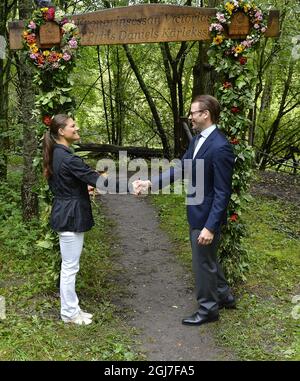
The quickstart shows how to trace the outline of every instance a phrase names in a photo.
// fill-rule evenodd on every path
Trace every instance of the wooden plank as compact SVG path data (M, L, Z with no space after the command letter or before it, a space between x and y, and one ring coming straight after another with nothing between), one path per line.
M56 45L60 46L60 38L61 40L60 30L59 26L56 23L52 22L47 22L46 24L42 25L41 25L39 33L40 44L42 48L50 48Z
M280 27L279 20L280 12L277 10L272 10L269 12L268 23L268 28L265 34L266 37L278 37L280 34Z
M249 17L242 12L238 12L233 15L231 22L228 29L228 33L231 38L246 35L249 33L250 25L250 21Z
M85 14L75 15L72 18L79 27L81 40L81 45L86 46L100 45L150 43L178 41L186 41L211 40L209 29L211 19L216 13L216 9L208 8L179 6L159 4L145 4L135 6L107 9ZM10 36L10 49L22 49L22 40L21 36L23 29L23 21L15 22L9 24ZM275 37L279 35L279 11L270 11L269 23L270 27L266 34L267 37Z
M24 22L22 21L14 21L9 23L9 41L10 49L14 50L18 50L22 49L23 46L22 41L22 34L24 27Z

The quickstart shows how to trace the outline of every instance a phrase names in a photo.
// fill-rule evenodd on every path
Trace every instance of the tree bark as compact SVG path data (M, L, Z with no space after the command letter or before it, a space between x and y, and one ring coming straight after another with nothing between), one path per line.
M32 112L35 108L35 94L33 84L33 69L29 64L23 53L21 53L20 62L20 76L19 80L20 84L20 101L21 117L23 125L23 148L24 164L22 184L21 194L22 196L22 204L23 218L25 221L30 220L34 217L38 216L38 197L35 188L37 184L37 178L35 169L33 162L37 152L37 141L35 129L35 120ZM20 19L26 19L30 17L32 9L31 8L32 2L28 0L19 1L19 13Z

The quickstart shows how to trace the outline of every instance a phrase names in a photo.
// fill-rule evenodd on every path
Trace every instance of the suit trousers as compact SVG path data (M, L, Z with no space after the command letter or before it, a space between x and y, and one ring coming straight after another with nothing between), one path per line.
M196 298L199 306L199 312L203 315L214 314L218 314L218 302L230 293L230 289L225 278L222 268L217 259L217 251L220 238L220 234L216 233L211 244L207 245L199 245L197 241L199 235L201 231L200 229L190 229L190 238L192 250L192 262L195 279Z
M61 316L64 321L64 318L71 319L75 318L80 313L79 301L75 289L76 276L79 270L79 263L84 241L84 233L66 232L61 232L59 235L60 248L62 261L61 263L60 284L61 312Z

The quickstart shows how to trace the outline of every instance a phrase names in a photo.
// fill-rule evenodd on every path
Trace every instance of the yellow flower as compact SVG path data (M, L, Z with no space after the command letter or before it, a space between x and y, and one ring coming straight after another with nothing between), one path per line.
M245 49L244 46L240 45L239 44L236 48L235 46L235 51L238 55L240 53Z
M244 7L244 12L246 13L250 10L251 6L249 4L245 4Z
M222 35L216 35L218 36L214 37L213 42L214 43L217 45L221 44L223 42L224 38L224 36Z
M23 31L23 37L26 37L29 33L27 31Z
M225 5L225 8L229 13L231 15L233 10L235 9L235 5L229 2L228 1Z
M50 55L50 51L46 50L43 52L43 55L46 57Z
M39 49L38 48L36 44L32 44L31 46L30 44L30 49L31 53L37 53Z
M45 8L40 8L40 11L43 12L47 12L49 8L47 7L43 7Z

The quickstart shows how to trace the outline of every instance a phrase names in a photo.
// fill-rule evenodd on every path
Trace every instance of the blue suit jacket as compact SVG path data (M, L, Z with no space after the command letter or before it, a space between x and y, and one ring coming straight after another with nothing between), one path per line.
M182 176L181 172L184 168L184 159L192 159L191 181L195 187L196 173L196 159L203 159L204 171L204 184L203 189L204 197L199 204L191 205L187 202L187 216L189 224L191 228L203 229L203 227L215 232L219 230L222 223L226 223L226 211L231 194L231 190L232 176L235 158L230 144L225 136L216 128L207 138L193 160L193 155L196 135L192 140L181 161L182 165L180 169L172 168L168 171L160 175L158 179L151 180L155 187L161 188L167 176L169 176L172 183Z

